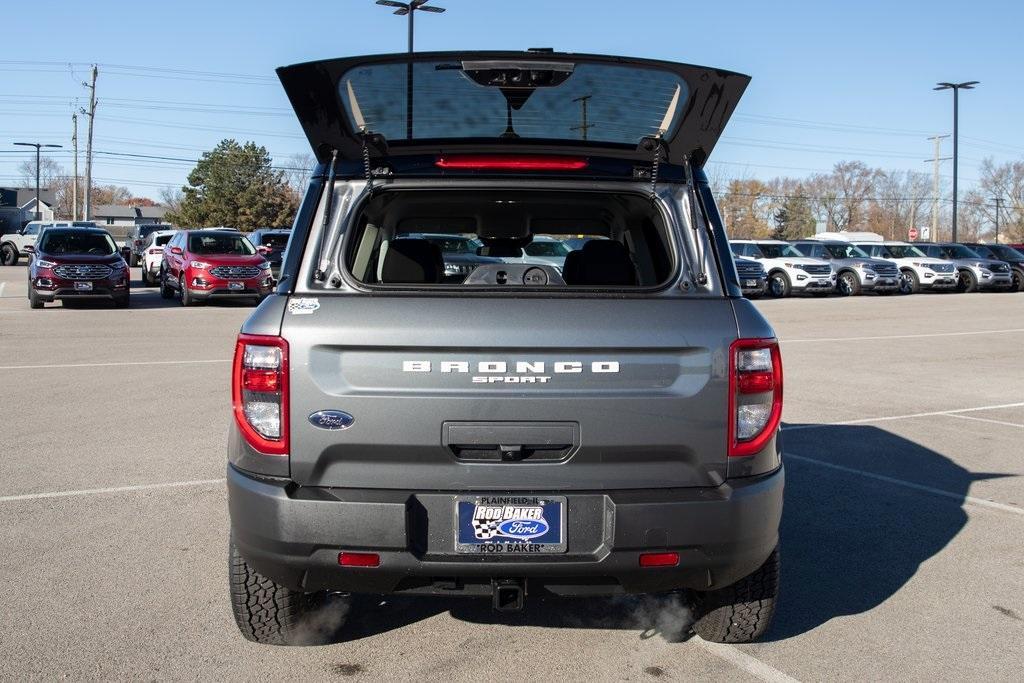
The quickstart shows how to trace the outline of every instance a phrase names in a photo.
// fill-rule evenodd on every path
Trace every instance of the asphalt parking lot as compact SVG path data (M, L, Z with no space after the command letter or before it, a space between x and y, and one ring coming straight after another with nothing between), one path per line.
M0 268L0 420L4 435L0 471L0 611L7 618L0 635L0 678L381 678L417 679L725 680L1019 680L1024 642L1024 375L1024 293L770 300L758 303L782 339L786 374L784 442L788 480L782 545L783 583L779 613L765 642L733 648L679 637L686 607L670 599L532 602L522 615L496 615L483 603L425 599L363 600L343 642L327 647L275 648L245 642L232 623L227 587L227 528L223 451L229 420L229 363L236 331L251 309L242 305L210 305L187 310L160 299L155 288L133 290L132 308L28 309L24 266Z

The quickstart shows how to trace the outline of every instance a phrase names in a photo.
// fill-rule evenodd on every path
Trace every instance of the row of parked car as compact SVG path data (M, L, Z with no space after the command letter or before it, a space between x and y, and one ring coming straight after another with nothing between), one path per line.
M35 256L29 268L29 297L34 308L59 299L110 298L119 306L127 306L130 294L128 266L140 266L143 286L159 287L162 298L179 298L184 306L215 298L248 298L258 302L273 290L290 235L289 229L261 229L245 235L232 228L177 229L164 225L137 225L120 248L107 232L88 222L30 224L13 239L5 235L0 248L7 248L5 263L16 262L19 255ZM1024 245L937 243L887 241L873 233L824 233L800 240L734 240L730 243L743 292L749 297L783 297L798 293L848 296L871 292L882 295L916 293L924 290L972 292L982 290L1021 291L1024 279ZM406 233L399 238L430 242L442 252L446 282L463 282L480 264L517 263L551 266L561 273L569 254L594 237L559 238L541 234L515 253L492 254L473 236L454 234Z
M272 291L289 235L287 230L263 230L245 235L231 228L163 229L169 226L136 226L123 247L118 246L108 232L89 222L28 225L33 229L31 233L19 232L18 254L32 258L28 270L28 296L32 309L60 299L66 305L88 299L111 299L117 307L127 307L130 301L130 265L141 265L143 285L160 287L161 296L168 299L178 296L184 306L214 298L242 298L260 301Z
M917 293L924 290L971 292L983 290L1006 291L1021 291L1024 283L1024 245L887 241L873 233L822 233L802 240L734 240L730 242L744 294L752 298L763 296L783 297L798 293L826 296L835 293L846 296L872 292L880 295Z

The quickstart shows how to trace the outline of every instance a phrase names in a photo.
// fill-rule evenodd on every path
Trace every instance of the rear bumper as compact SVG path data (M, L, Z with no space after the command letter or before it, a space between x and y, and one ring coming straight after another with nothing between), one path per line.
M241 555L261 573L284 586L307 591L330 590L358 593L404 593L490 595L492 580L505 578L524 579L529 593L547 592L559 595L602 595L655 592L684 588L704 590L728 585L758 568L777 544L785 477L782 469L765 476L731 480L718 488L630 490L607 492L566 492L566 553L554 555L503 557L454 554L453 493L421 493L408 491L297 487L290 482L254 478L229 465L227 475L232 536ZM675 550L681 556L678 567L639 568L640 552ZM379 568L339 567L338 552L343 550L379 553Z

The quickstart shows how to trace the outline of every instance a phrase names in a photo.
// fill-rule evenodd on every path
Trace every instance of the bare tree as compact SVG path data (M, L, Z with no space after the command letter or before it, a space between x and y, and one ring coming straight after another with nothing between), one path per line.
M978 205L978 210L982 219L994 227L996 198L1000 199L1000 235L1012 241L1024 241L1024 160L997 165L990 157L984 160L980 168L979 196L974 198Z
M281 166L275 167L283 172L287 185L297 198L304 196L306 188L316 163L315 159L311 154L302 153L289 155Z
M41 156L39 165L40 173L40 184L42 188L50 189L56 179L66 174L62 166L52 158L45 156ZM34 187L36 180L36 162L34 157L19 164L18 169L21 184L27 187Z
M162 205L168 208L170 212L175 213L180 211L181 205L184 195L182 191L179 187L167 186L160 190L159 195Z

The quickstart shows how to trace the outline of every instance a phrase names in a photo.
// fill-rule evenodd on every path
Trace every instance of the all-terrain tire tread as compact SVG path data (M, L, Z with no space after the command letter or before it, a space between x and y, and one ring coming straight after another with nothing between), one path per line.
M780 566L778 549L774 551L758 570L727 587L697 595L698 619L693 628L704 640L722 643L747 643L755 640L765 633L774 614L778 592Z
M246 562L232 545L230 551L229 577L232 607L236 622L244 637L251 641L264 644L281 645L290 644L298 621L312 605L308 595L288 589L261 575Z

